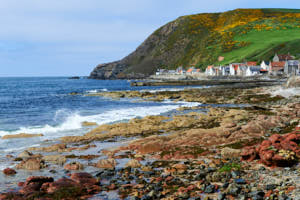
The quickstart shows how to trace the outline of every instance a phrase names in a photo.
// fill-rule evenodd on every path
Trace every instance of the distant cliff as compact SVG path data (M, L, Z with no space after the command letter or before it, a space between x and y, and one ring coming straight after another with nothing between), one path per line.
M152 34L131 54L119 61L98 65L91 73L89 78L98 79L126 79L143 78L152 74L159 68L175 69L179 66L187 67L192 66L204 69L207 65L212 64L218 65L233 62L256 60L254 61L269 60L274 53L285 53L289 52L294 55L300 54L300 10L292 9L238 9L222 13L208 13L184 16L177 19L161 27Z

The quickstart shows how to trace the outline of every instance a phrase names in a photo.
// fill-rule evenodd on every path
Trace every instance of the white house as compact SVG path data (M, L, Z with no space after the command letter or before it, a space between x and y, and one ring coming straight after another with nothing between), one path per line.
M246 76L253 76L261 74L260 73L261 67L259 66L248 66L246 72Z
M264 70L270 71L268 70L270 70L270 66L269 63L271 62L262 61L262 64L261 62L260 67Z
M205 74L209 76L215 76L216 75L216 71L214 67L215 66L208 66L206 69Z

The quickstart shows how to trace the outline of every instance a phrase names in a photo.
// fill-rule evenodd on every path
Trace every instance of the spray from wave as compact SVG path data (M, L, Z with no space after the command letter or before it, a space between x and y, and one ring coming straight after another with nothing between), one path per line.
M148 115L157 115L176 109L180 107L191 107L196 106L201 104L193 102L192 103L184 102L180 102L174 103L170 105L164 105L172 103L170 101L166 101L163 105L159 106L153 106L145 107L145 106L130 108L126 108L115 110L110 110L99 114L86 116L82 115L78 112L73 112L63 109L56 112L53 120L59 125L53 126L47 124L43 126L25 127L21 127L18 131L8 132L4 131L0 133L0 137L1 136L9 134L26 133L41 133L45 135L48 140L48 136L62 136L66 134L75 133L71 131L79 130L83 128L82 122L86 121L91 122L95 122L100 125L110 123L116 122L124 120L129 120L136 117L144 117Z

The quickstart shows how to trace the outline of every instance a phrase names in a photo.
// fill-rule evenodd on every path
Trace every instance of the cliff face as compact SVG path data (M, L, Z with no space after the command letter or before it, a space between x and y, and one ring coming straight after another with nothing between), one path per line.
M268 59L272 56L274 52L289 51L292 53L296 51L300 52L299 42L300 36L300 10L272 9L240 9L222 13L200 14L180 17L158 29L152 34L132 53L121 60L115 62L98 65L90 74L90 78L97 79L125 79L144 78L154 73L159 68L175 69L179 66L187 67L192 66L204 69L209 64L225 64L231 62L236 62L253 59L258 60ZM262 43L256 39L266 35L269 37L262 37ZM225 57L223 61L218 61L219 56Z

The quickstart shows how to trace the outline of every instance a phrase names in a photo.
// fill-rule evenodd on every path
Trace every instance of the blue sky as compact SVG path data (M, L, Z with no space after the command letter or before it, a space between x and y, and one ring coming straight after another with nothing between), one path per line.
M166 23L183 15L205 12L217 12L230 10L238 8L300 8L300 1L292 0L209 0L113 0L0 0L0 25L0 76L59 76L88 75L97 64L118 60L129 54L155 30Z

